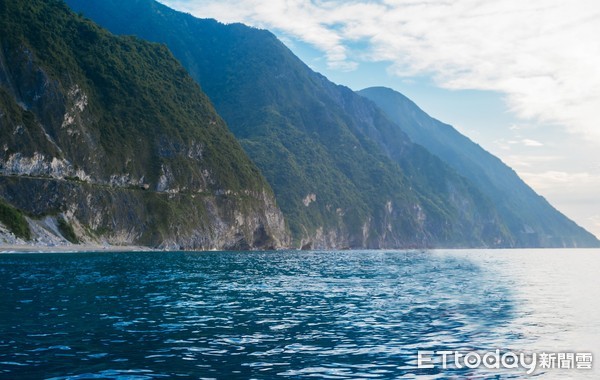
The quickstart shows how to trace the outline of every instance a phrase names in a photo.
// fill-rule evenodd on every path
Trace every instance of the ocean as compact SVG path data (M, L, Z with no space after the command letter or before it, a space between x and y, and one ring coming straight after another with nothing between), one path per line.
M600 341L600 250L567 249L541 250L497 250L202 252L1 253L0 259L0 379L131 379L178 378L209 379L273 379L284 378L377 379L419 378L428 379L503 379L516 378L557 379L599 379ZM529 360L510 362L521 355Z

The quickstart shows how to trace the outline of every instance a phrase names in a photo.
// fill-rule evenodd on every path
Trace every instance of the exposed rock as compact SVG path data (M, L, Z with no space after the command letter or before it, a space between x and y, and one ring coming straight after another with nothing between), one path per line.
M216 113L207 97L165 47L129 38L116 37L74 13L64 3L39 0L16 0L3 4L0 22L0 198L27 214L34 245L70 245L66 239L97 244L138 245L168 249L243 249L278 248L290 244L287 227L269 186ZM2 226L0 237L7 245L21 242Z

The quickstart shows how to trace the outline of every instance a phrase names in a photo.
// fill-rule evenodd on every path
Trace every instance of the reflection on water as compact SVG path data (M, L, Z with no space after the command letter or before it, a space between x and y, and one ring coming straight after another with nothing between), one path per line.
M597 275L600 271L599 251L465 251L405 252L367 251L363 252L312 252L108 253L0 255L0 378L100 378L147 379L164 377L219 378L327 377L332 378L460 378L521 378L524 372L416 368L416 350L454 350L593 351L600 338L600 320ZM571 370L566 372L536 371L540 378L593 378L594 373Z

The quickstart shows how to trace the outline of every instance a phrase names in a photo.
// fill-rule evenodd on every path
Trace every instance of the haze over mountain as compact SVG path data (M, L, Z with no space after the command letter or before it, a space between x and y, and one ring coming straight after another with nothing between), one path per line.
M561 246L596 245L597 239L558 211L520 179L517 174L500 160L460 133L451 126L430 117L408 98L392 89L381 87L371 87L358 92L371 100L381 108L391 120L395 123L415 142L423 146L450 165L474 184L493 201L510 230L518 232L517 240L523 245ZM394 139L381 140L382 146L386 147L394 143Z
M117 37L72 12L61 0L0 0L0 222L22 239L49 240L62 244L64 240L121 244L140 244L167 248L220 249L270 248L288 244L288 235L271 189L217 114L207 97L166 47L130 37Z
M67 0L71 6L117 34L131 34L167 45L207 93L252 160L256 163L272 186L298 246L326 248L335 247L482 246L595 246L599 241L555 210L532 191L508 168L504 167L492 156L486 157L491 166L484 170L485 176L498 176L494 181L478 179L477 171L466 164L462 166L433 150L434 154L410 141L406 133L412 132L388 111L388 116L373 103L311 70L295 56L271 33L237 24L224 25L214 20L203 20L170 9L152 0L104 1ZM520 194L515 198L510 193L514 190ZM530 201L533 207L522 207Z

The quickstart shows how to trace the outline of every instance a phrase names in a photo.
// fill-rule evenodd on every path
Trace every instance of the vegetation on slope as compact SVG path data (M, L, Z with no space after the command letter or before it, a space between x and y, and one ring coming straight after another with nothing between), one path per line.
M347 245L351 247L395 247L437 245L495 246L512 244L505 227L497 217L493 204L459 175L425 150L412 144L406 136L400 136L398 142L403 148L396 153L402 160L394 161L377 143L378 136L393 124L374 106L348 89L335 85L311 70L270 33L237 24L227 26L212 20L201 20L172 10L151 0L99 1L67 0L70 5L116 33L132 34L167 45L202 86L245 149L270 182L297 241L321 240L321 245Z
M0 3L1 15L0 30L2 49L9 54L22 47L27 51L35 53L33 60L41 65L48 76L58 82L64 93L69 92L71 83L77 83L88 96L97 140L106 153L102 165L104 173L123 172L144 174L150 182L157 181L160 174L160 161L170 154L157 149L163 138L173 145L196 141L202 142L203 148L202 164L214 172L215 188L236 190L245 189L261 189L265 184L257 169L248 161L239 145L216 115L208 99L174 58L165 46L150 44L132 37L116 37L101 29L90 21L74 15L61 0L37 1L4 1ZM38 106L33 99L27 99L29 94L22 94L26 108ZM189 163L173 160L173 164L185 172ZM147 168L148 163L154 164L155 168ZM58 136L61 131L52 131Z
M177 208L172 200L146 205L139 210L146 219L140 226L131 226L133 238L156 228L160 220L162 233L151 242L160 245L160 239L175 239L180 232L207 231L214 236L250 234L246 240L251 240L251 231L240 231L270 224L267 213L277 213L269 186L216 112L205 94L165 46L146 42L133 37L117 37L73 12L61 0L0 0L0 138L4 146L0 153L0 174L26 175L40 178L79 179L78 184L94 193L93 185L137 189L136 198L144 198L142 189L167 195L179 194L194 199L189 202L206 211L205 215L186 221L185 215L197 211ZM28 207L46 203L43 197L64 199L58 210L63 211L70 201L69 194L38 194ZM85 211L86 204L76 204L80 216L92 220L99 210ZM252 227L239 225L236 215L257 224ZM219 208L224 196L236 200L224 209ZM208 221L208 214L224 216ZM110 226L109 230L124 226Z
M62 217L58 217L57 220L57 226L60 232L65 239L74 244L78 244L79 240L72 226Z
M23 239L28 240L31 238L31 232L28 224L26 219L21 212L4 201L5 200L0 199L0 222L3 224L16 236Z

